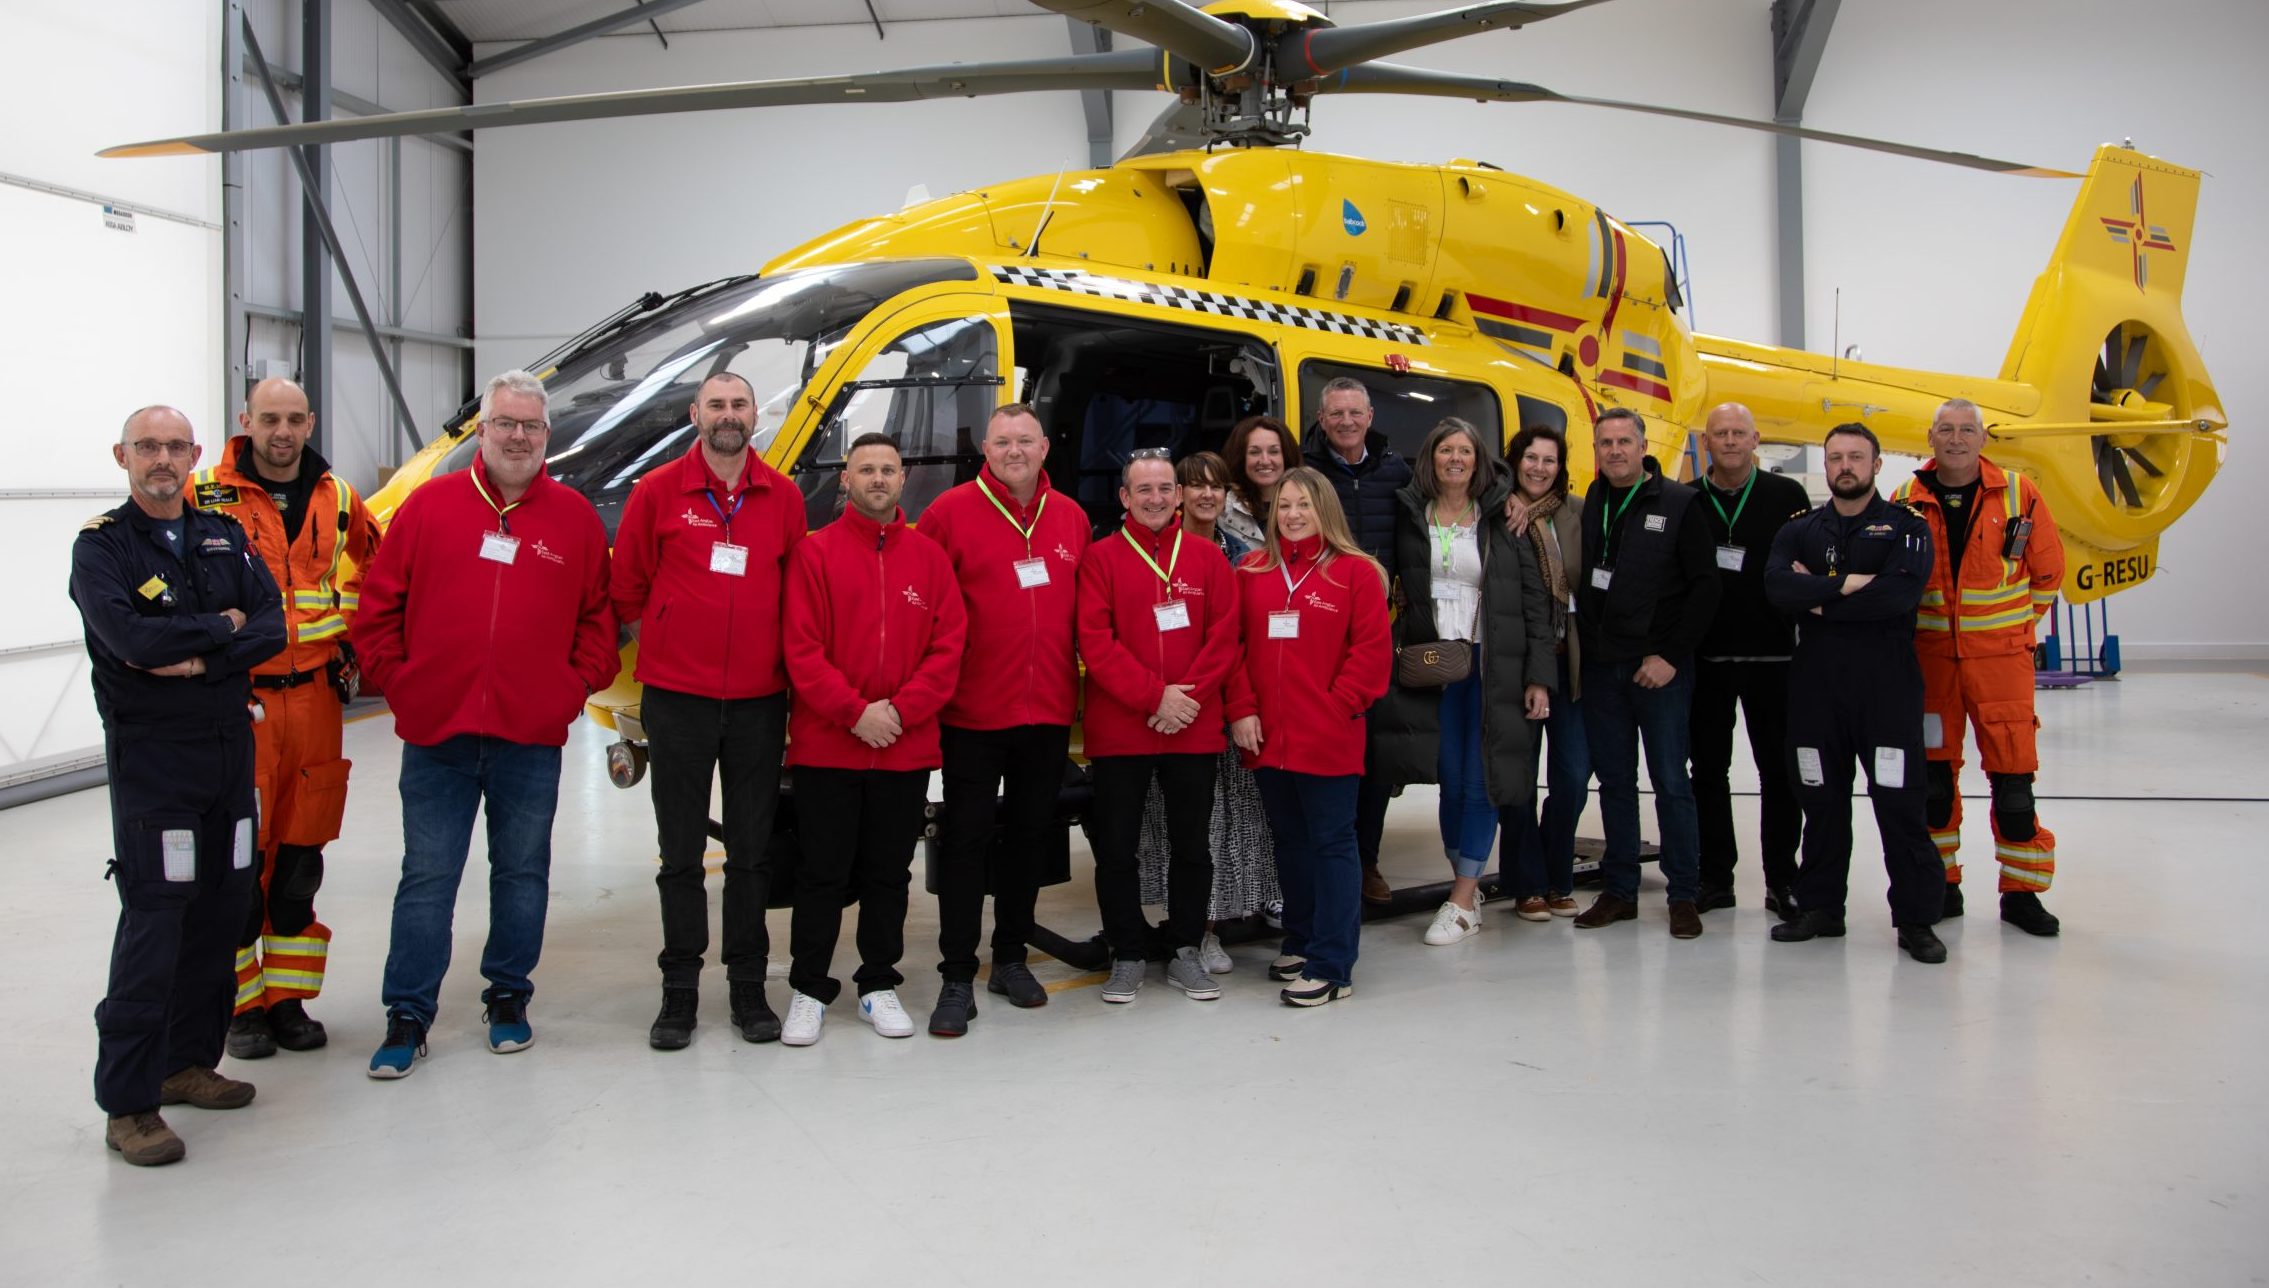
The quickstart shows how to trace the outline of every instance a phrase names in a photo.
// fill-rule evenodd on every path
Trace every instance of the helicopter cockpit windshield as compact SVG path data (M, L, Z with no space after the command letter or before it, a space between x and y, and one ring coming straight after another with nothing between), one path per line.
M693 434L688 410L702 381L726 371L748 379L760 406L751 448L763 455L814 372L860 321L878 305L908 290L939 281L975 280L975 271L968 261L925 259L811 268L756 279L682 303L572 356L546 380L552 426L547 464L553 477L591 498L611 534L632 486L641 475L689 447ZM438 474L469 467L477 439L469 435L435 467Z

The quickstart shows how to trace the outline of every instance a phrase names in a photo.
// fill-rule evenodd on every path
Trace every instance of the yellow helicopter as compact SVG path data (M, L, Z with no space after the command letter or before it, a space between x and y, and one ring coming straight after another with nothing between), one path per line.
M587 492L611 524L636 477L689 445L688 405L701 379L727 369L747 377L764 403L760 447L802 487L815 526L833 517L843 444L872 429L893 434L907 451L909 515L977 469L973 435L1000 401L1032 402L1053 438L1052 479L1099 516L1114 513L1117 467L1135 447L1215 448L1238 417L1261 410L1304 424L1327 380L1354 375L1372 389L1379 428L1406 454L1441 416L1456 414L1503 436L1538 421L1571 429L1577 476L1589 474L1586 429L1605 406L1640 412L1658 457L1673 459L1716 402L1749 404L1767 441L1814 444L1831 423L1861 419L1893 450L1927 455L1925 432L1936 404L1959 395L1983 407L1996 460L2028 475L2051 501L2069 548L2066 599L2082 603L2137 585L2155 572L2158 536L2201 497L2226 451L2226 417L2179 311L2199 174L2120 146L2101 147L2084 174L1684 109L1560 94L1543 86L1385 64L1383 56L1481 31L1513 28L1602 2L1496 3L1349 27L1292 0L1034 0L1153 46L1047 59L509 102L205 135L112 149L106 156L213 152L639 114L830 102L882 102L1072 89L1169 90L1178 100L1134 151L1110 167L1009 181L849 224L777 256L755 273L640 299L533 364L553 395L552 473ZM1359 93L1572 103L1754 129L2010 174L2084 179L1996 377L1913 371L1692 333L1664 249L1588 201L1476 160L1400 165L1296 149L1316 100ZM479 408L469 404L374 499L383 512L425 479L468 463ZM594 701L603 723L636 701L627 685Z

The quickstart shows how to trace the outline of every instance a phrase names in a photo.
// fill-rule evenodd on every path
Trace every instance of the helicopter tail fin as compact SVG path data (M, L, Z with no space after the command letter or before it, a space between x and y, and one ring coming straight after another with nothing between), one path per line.
M2121 146L2106 145L2096 152L2049 263L2037 279L2003 364L2000 379L2034 387L2041 399L2034 417L1993 429L1995 458L2051 485L2076 572L2067 594L2075 600L2093 599L2113 588L2078 570L2093 561L2104 579L2116 579L2122 567L2150 568L2159 534L2198 499L2220 464L2226 418L2180 311L2201 174Z

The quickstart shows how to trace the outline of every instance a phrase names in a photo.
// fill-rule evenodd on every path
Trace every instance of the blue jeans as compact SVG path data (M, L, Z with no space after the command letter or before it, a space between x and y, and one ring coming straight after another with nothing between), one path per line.
M1592 763L1582 703L1567 696L1572 687L1565 657L1560 660L1560 681L1543 728L1543 744L1531 744L1531 775L1549 747L1544 783L1550 791L1539 811L1535 797L1504 808L1500 819L1512 860L1508 890L1514 899L1550 895L1569 895L1573 889L1573 849L1577 826L1588 799Z
M1359 776L1321 776L1274 769L1258 769L1255 776L1274 838L1276 860L1284 901L1282 954L1306 958L1304 977L1348 986L1357 954L1361 920L1361 868L1353 833Z
M454 906L468 853L475 814L485 803L490 871L490 928L480 969L490 985L482 994L484 1003L503 993L526 998L534 991L530 976L540 957L547 909L552 826L557 802L561 748L514 743L488 736L462 735L432 747L404 744L399 782L404 818L405 859L393 909L391 941L381 988L389 1014L407 1014L429 1028L436 1018L439 990L450 963Z
M1671 902L1695 900L1699 883L1699 830L1688 771L1690 706L1695 682L1692 656L1666 658L1677 670L1672 682L1659 689L1642 688L1633 681L1637 662L1584 662L1582 676L1585 729L1598 777L1606 844L1601 870L1605 892L1635 902L1639 877L1640 832L1637 783L1638 757L1642 738L1662 833L1660 862Z
M1478 879L1486 870L1497 831L1497 812L1488 795L1482 740L1483 679L1478 667L1466 679L1443 687L1439 705L1440 737L1438 759L1439 804L1438 820L1445 851L1450 855L1454 876Z

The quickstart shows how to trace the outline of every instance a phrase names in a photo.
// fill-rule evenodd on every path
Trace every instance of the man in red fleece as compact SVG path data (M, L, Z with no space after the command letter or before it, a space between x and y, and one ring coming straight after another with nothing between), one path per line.
M517 369L492 378L484 392L478 452L470 470L432 480L414 491L398 510L366 580L351 634L366 673L389 699L404 746L400 778L405 850L382 989L388 1012L387 1034L367 1069L371 1078L403 1078L423 1054L451 954L453 910L476 813L485 803L490 867L490 930L482 963L489 1049L504 1054L533 1044L526 1009L542 944L561 746L590 693L612 682L620 666L608 591L607 533L590 501L545 473L549 402L540 380Z
M843 467L844 514L798 547L791 560L783 634L786 663L795 691L788 746L802 852L791 931L791 1001L780 1039L788 1046L816 1043L827 1007L841 990L829 971L848 889L855 883L859 906L858 1015L885 1037L910 1037L915 1029L897 996L912 851L923 825L929 771L940 764L938 717L960 674L966 619L950 561L934 542L907 527L898 503L905 479L899 450L889 436L870 432L852 442Z
M639 634L636 676L643 686L639 717L647 735L660 861L662 1007L648 1034L654 1049L684 1049L697 1022L699 976L710 937L704 866L713 778L722 777L723 949L732 1023L749 1043L777 1039L781 1024L763 995L769 944L765 917L771 875L766 853L775 814L787 718L786 674L781 656L780 619L788 557L805 536L804 504L798 489L750 449L758 414L752 387L742 376L722 371L700 384L690 411L698 440L683 456L644 475L631 492L615 537L611 589L615 615Z
M1132 1003L1145 978L1151 933L1140 900L1137 848L1145 799L1154 776L1165 799L1170 858L1165 946L1175 954L1166 964L1167 981L1195 1000L1217 999L1221 991L1198 957L1213 880L1209 840L1216 764L1225 743L1222 685L1239 656L1238 590L1226 558L1210 540L1185 540L1176 513L1178 490L1174 468L1162 450L1133 455L1122 469L1120 499L1129 519L1115 538L1093 543L1082 562L1078 586L1078 645L1086 670L1083 728L1094 793L1089 819L1098 905L1115 964L1101 995L1109 1003Z
M939 888L941 990L930 1028L936 1036L960 1036L974 1012L973 986L988 873L994 898L993 968L987 988L1019 1007L1041 1007L1049 996L1026 966L1027 943L1033 929L1040 857L1048 843L1065 771L1078 682L1073 643L1078 565L1091 533L1088 518L1072 497L1054 491L1043 468L1050 443L1031 407L1009 403L993 411L982 446L986 463L977 479L946 491L922 515L921 527L951 558L971 625L960 680L942 715L943 809ZM1003 835L998 852L990 854L997 816Z

